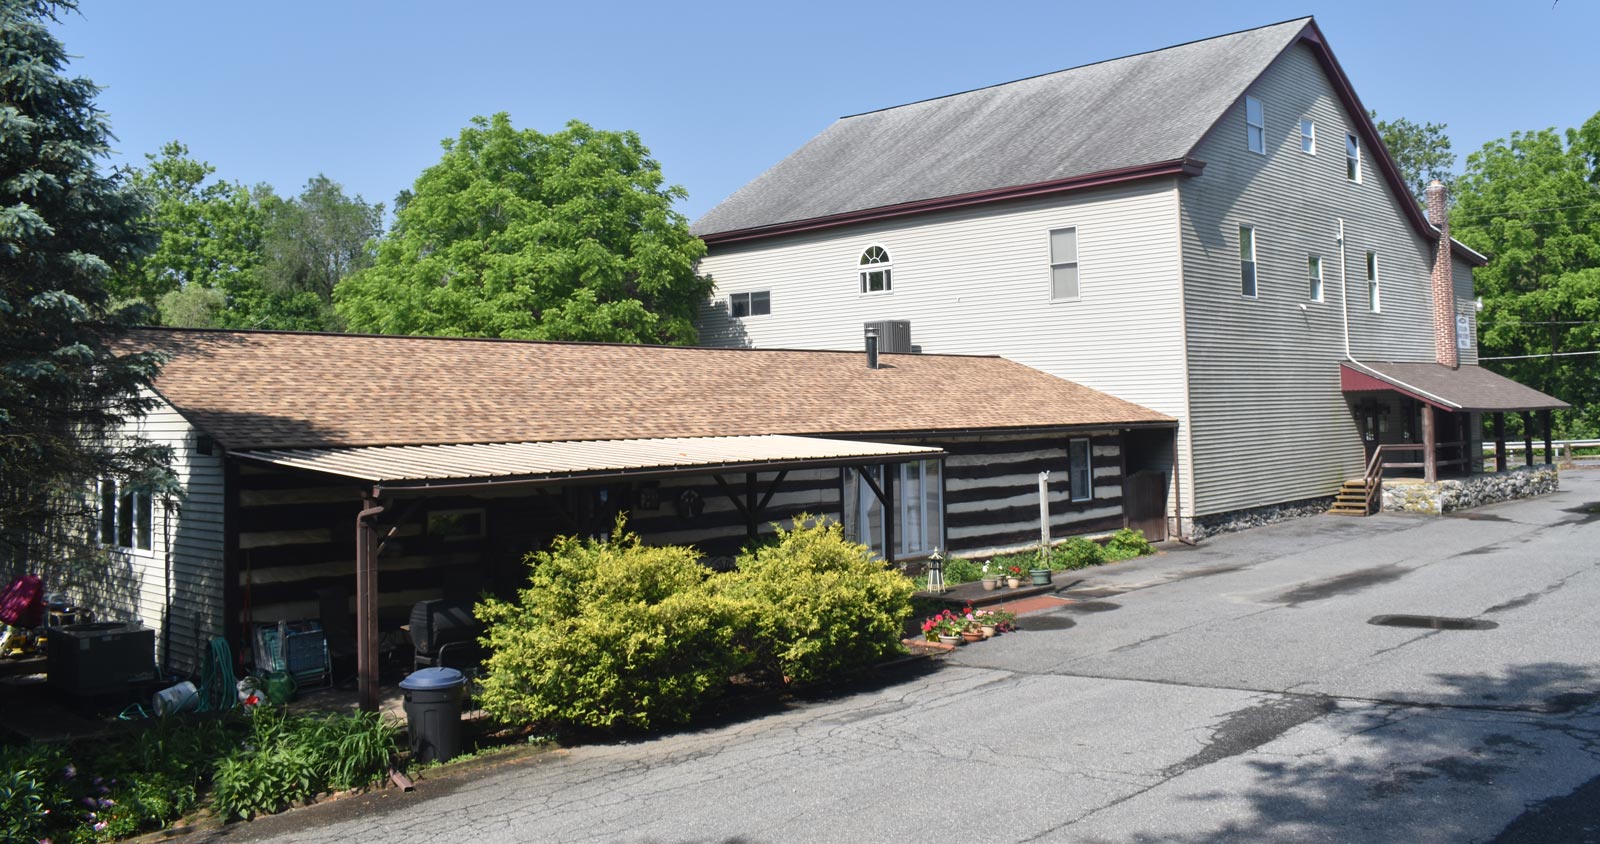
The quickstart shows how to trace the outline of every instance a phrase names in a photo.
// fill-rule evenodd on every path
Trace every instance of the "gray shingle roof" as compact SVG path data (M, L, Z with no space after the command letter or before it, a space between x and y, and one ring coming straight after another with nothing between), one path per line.
M1460 410L1475 412L1503 412L1569 408L1568 403L1475 365L1463 365L1455 369L1434 363L1363 362L1362 368L1384 381L1417 397Z
M919 201L1073 178L1185 158L1223 113L1312 20L1305 18L916 103L843 118L698 219L692 228L698 235L744 230Z

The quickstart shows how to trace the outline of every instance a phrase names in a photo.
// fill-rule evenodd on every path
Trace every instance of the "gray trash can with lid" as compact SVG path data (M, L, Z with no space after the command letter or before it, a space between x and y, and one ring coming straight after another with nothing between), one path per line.
M452 668L432 667L413 672L398 684L404 692L404 705L413 760L418 762L445 761L459 754L461 747L461 708L465 679L461 672Z

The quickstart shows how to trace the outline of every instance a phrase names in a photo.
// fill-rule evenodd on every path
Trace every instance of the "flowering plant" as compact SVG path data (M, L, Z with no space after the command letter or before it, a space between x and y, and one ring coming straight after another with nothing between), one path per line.
M1016 564L1012 564L1007 567L1006 572L1007 576L1020 578L1026 573L1025 569L1020 565Z
M922 625L922 630L927 641L937 641L941 635L950 636L958 635L968 626L968 619L947 609L940 613L925 620Z
M993 626L997 632L1009 632L1015 629L1016 614L1005 610L980 610L973 614L972 621L979 626Z

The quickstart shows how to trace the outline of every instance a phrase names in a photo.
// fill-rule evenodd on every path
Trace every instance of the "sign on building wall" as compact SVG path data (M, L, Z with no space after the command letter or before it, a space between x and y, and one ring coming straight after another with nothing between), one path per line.
M1466 315L1458 315L1456 318L1456 336L1457 346L1459 350L1467 350L1471 348L1470 320Z

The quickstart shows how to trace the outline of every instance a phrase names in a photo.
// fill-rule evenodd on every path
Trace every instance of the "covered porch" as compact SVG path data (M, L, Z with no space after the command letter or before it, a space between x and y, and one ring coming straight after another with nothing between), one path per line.
M1483 420L1491 418L1495 447L1495 472L1508 471L1505 416L1510 413L1521 414L1526 465L1533 465L1533 445L1536 429L1549 450L1552 433L1551 411L1570 406L1555 398L1474 365L1452 367L1434 363L1343 363L1340 368L1341 386L1358 424L1367 453L1367 468L1363 480L1369 491L1388 473L1418 477L1428 484L1445 477L1465 477L1482 471Z
M463 500L527 500L540 509L561 508L569 496L548 494L577 487L593 493L577 497L596 512L568 513L559 520L574 529L578 522L604 533L617 512L634 509L641 498L656 495L676 483L707 479L699 488L726 496L739 520L724 527L731 539L754 540L765 522L787 515L768 508L792 474L941 459L945 452L933 447L779 435L562 442L248 450L229 454L243 465L317 475L336 482L356 481L360 505L354 512L354 646L360 707L371 711L379 706L380 624L379 581L386 552L415 554L430 547L418 535L418 522L430 525L438 513L470 513L469 538L490 547L499 533L521 534L523 526L491 524L496 508L461 510ZM697 493L670 502L692 521L703 505ZM870 485L887 511L894 512L894 486ZM533 547L522 547L513 562Z

